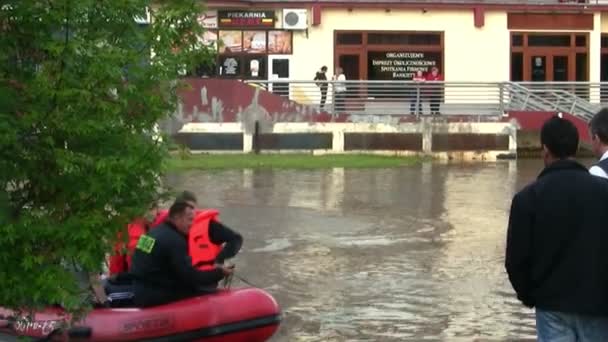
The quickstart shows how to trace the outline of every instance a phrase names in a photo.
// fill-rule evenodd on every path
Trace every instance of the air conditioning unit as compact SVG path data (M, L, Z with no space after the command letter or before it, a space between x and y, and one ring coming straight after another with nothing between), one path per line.
M307 9L283 9L283 16L282 21L283 25L283 29L294 30L304 30L308 28L307 17L307 13L308 13Z

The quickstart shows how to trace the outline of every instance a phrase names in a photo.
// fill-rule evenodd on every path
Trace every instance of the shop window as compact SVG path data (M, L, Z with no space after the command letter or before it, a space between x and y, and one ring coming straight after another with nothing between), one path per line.
M292 32L281 30L221 30L216 34L219 42L217 65L215 68L217 76L225 78L254 79L268 79L268 54L291 54L293 50L292 45Z
M373 45L441 45L441 35L437 33L430 33L426 34L422 33L368 33L368 44Z
M587 37L584 35L577 35L575 39L575 43L577 47L586 47L587 45Z
M556 46L565 47L569 47L571 44L571 35L528 35L528 46L534 46L538 47L542 46L551 47L558 47Z
M240 53L243 49L243 40L242 42L243 32L241 31L220 31L219 34L220 45L219 52L222 53Z
M245 53L264 54L266 53L267 44L266 39L266 31L243 31L243 50Z
M216 70L218 69L214 59L214 61L210 63L205 63L198 65L195 69L193 73L188 73L187 76L192 76L205 78L212 77L216 76L217 74Z
M512 35L512 46L516 46L518 47L523 46L523 35L519 34L514 34L516 35Z
M236 55L223 55L219 57L218 68L218 75L223 77L230 78L237 78L241 76L242 70L242 61L240 56Z
M520 82L524 80L523 75L523 53L519 52L513 52L515 53L511 53L511 81L516 82Z
M247 55L249 56L245 56L243 60L244 76L245 79L267 79L267 68L266 66L267 56L263 55L259 55L255 56L251 55Z
M268 54L292 54L293 49L292 44L292 32L290 31L272 30L268 32Z
M601 47L604 48L608 48L608 35L602 35L601 40Z
M361 45L362 43L362 34L360 33L338 33L337 36L337 44L340 45Z

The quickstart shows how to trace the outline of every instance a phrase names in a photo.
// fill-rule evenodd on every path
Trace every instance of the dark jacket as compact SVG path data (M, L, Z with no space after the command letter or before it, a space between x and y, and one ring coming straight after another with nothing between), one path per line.
M211 221L209 225L209 237L212 243L219 245L225 244L216 259L216 262L222 264L227 259L234 257L240 250L242 246L243 240L242 236L238 233L234 231L217 221Z
M562 160L554 163L543 170L537 180L516 194L512 202L507 236L506 267L511 283L519 298L526 306L575 314L608 315L608 181L591 175L585 167L574 161Z
M202 287L213 286L224 277L221 269L216 269L209 271L200 271L194 268L189 255L186 237L177 231L174 225L167 221L142 236L139 241L134 253L130 272L135 280L134 284L135 304L142 307L162 304L196 295Z
M317 81L327 81L327 77L325 73L320 71L318 71L315 76L314 80ZM322 88L328 88L328 84L326 83L317 82L317 85Z

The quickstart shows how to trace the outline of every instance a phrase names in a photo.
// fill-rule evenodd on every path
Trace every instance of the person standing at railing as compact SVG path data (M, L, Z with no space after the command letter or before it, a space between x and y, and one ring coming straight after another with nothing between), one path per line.
M338 113L344 111L345 107L345 101L347 89L345 83L341 81L346 81L346 77L341 67L337 67L336 72L336 76L335 74L331 80L338 81L334 83L334 112Z
M412 97L410 100L410 111L411 115L423 115L422 106L422 100L420 88L420 84L426 81L426 79L422 71L418 70L415 74L412 80L415 83L414 90L412 93ZM417 113L415 110L417 105L417 109L418 107Z
M440 115L440 103L442 99L442 95L443 91L441 84L436 84L429 87L428 90L431 115ZM433 67L430 73L428 73L426 77L426 81L431 82L440 82L444 81L443 76L439 73L439 69L437 67Z
M591 167L589 171L593 175L605 178L608 178L608 108L604 108L593 117L589 125L592 144L592 149L594 153L599 159L598 163Z
M327 75L326 77L327 68L328 67L324 66L316 73L314 80L315 81L322 81L315 84L320 88L321 94L320 109L322 110L324 109L327 97L328 84L324 81L327 81Z

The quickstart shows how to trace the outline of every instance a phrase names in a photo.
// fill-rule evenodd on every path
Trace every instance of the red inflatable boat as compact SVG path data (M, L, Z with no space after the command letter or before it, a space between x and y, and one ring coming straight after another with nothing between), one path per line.
M267 341L277 330L281 319L279 306L272 296L260 289L246 288L248 289L219 290L215 293L160 306L142 309L137 308L95 309L81 322L75 325L69 334L78 336L78 341L211 341L244 342ZM37 337L45 337L54 332L65 318L61 309L49 309L35 314L33 321L16 320L11 311L0 308L0 336L5 335Z

